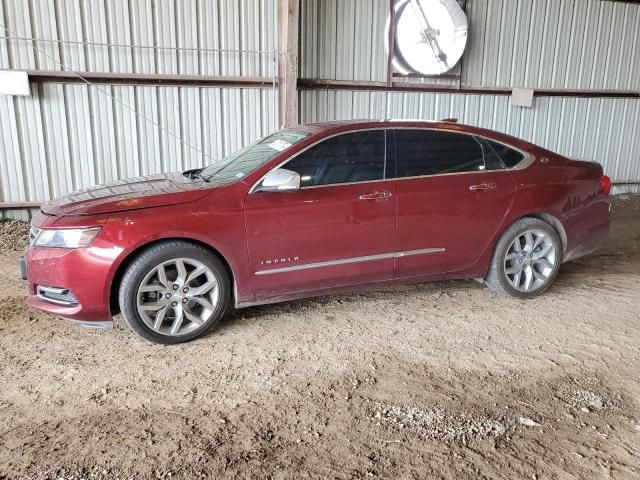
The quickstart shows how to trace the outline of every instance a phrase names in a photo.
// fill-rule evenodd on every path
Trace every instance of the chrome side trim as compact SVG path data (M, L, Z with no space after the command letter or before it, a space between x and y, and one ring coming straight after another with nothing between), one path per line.
M423 249L400 252L357 257L320 262L278 268L258 271L254 275L264 275L280 273L285 273L304 270L342 265L395 258L400 258L410 256L444 252L446 248L429 248Z
M426 254L437 253L446 251L446 248L426 248L428 249L410 250L412 251L397 252L394 256L398 258L409 256L419 255Z

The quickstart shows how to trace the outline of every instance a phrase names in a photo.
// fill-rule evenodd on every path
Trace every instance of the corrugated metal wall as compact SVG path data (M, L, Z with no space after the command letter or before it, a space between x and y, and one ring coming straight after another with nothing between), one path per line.
M469 23L468 43L461 65L461 86L546 88L555 89L591 89L640 90L640 6L627 3L596 0L465 0L458 1L465 6ZM301 12L301 78L366 81L386 81L385 25L389 10L389 0L303 0Z
M9 68L31 70L62 70L60 63L79 71L156 74L273 76L274 70L276 6L275 0L11 0L0 0L0 21L10 32L0 30L0 36L19 38L0 41L0 68ZM37 38L33 41L17 40Z
M592 0L459 0L465 6L469 22L468 47L459 66L460 78L434 82L429 79L422 82L457 87L495 87L504 88L634 90L640 95L640 5ZM511 107L509 96L411 93L375 93L340 91L302 91L300 95L300 120L304 122L351 118L412 118L435 119L455 116L463 122L510 133L571 157L595 160L603 163L608 174L618 180L640 179L640 146L638 136L640 99L538 97L533 108ZM301 77L358 81L386 81L385 24L389 9L389 0L307 0L302 3L302 28Z
M76 189L127 177L192 168L207 164L276 129L276 98L273 89L121 86L44 83L32 84L30 97L0 97L0 202L41 201L57 197ZM273 0L0 0L0 23L10 30L0 32L0 41L0 69L65 70L62 65L77 71L159 74L249 76L273 77L275 68L276 4ZM27 211L4 211L5 216L26 218Z
M308 122L356 118L403 118L432 120L453 117L464 123L486 127L519 137L573 158L599 161L610 176L619 179L640 178L640 163L638 156L640 149L640 99L612 99L594 98L590 99L549 97L536 98L534 108L511 107L509 95L487 95L367 92L335 91L304 91L299 94L302 120Z

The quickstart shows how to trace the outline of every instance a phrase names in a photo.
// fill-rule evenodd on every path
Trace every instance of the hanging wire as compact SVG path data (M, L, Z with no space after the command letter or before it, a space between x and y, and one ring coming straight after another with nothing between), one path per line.
M250 50L228 49L216 49L200 47L181 47L153 46L129 44L103 43L73 40L43 39L35 37L21 37L11 34L8 36L0 36L0 40L18 41L25 42L30 42L53 43L65 45L72 45L96 47L107 48L119 48L142 49L161 50L202 52L229 53L270 54L275 52L271 50Z
M34 45L30 45L35 51L52 61L64 70L70 73L85 83L111 99L117 103L122 107L132 112L138 117L154 126L182 143L209 160L215 163L217 160L196 146L192 144L152 119L140 113L136 108L132 107L116 97L112 95L104 89L97 85L92 83L77 72L68 67ZM4 25L0 23L0 28L4 29L12 37L16 38L16 35L8 28ZM27 41L32 42L32 38Z

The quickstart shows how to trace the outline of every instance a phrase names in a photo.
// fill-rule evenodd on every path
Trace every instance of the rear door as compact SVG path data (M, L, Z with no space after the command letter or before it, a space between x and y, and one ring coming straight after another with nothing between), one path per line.
M398 129L394 131L398 202L396 244L396 274L398 278L461 271L475 264L501 225L512 203L516 189L515 181L507 170L489 170L496 167L489 163L488 149L484 141L468 134L440 130Z
M258 192L249 194L245 203L245 209L248 249L255 294L260 299L275 298L297 292L326 289L347 285L374 282L393 278L393 241L395 226L396 181L387 179L387 160L386 135L384 129L343 134L327 139L294 157L280 167L297 172L301 175L301 190L289 192Z

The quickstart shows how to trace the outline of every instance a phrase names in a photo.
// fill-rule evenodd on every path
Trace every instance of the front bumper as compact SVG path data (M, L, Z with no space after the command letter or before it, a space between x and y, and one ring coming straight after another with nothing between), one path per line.
M113 252L107 249L92 246L87 248L71 249L47 248L29 248L21 261L21 275L29 281L29 293L27 304L32 307L84 325L108 329L112 324L109 297L109 288L113 263ZM60 301L59 292L67 292L72 301Z

